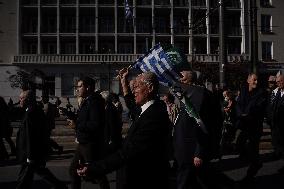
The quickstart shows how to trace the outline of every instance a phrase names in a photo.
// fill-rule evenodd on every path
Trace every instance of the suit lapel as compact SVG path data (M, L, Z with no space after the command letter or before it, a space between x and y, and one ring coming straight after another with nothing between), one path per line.
M278 103L278 107L283 104L284 99L284 95L282 95L282 98L281 96Z
M127 136L131 135L139 126L139 124L140 120L144 119L145 116L148 112L149 111L151 110L151 107L152 109L155 103L153 104L148 108L140 115L140 112L142 111L138 111L136 116L135 119L131 125L130 130L129 128L128 134Z

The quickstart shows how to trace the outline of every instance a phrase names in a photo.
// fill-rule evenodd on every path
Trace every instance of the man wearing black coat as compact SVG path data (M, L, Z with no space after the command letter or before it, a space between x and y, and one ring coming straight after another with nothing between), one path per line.
M77 95L83 99L78 111L75 129L78 145L76 149L74 157L71 163L69 171L71 178L71 189L81 189L81 178L77 174L76 170L81 164L90 163L102 159L104 155L104 138L105 116L105 104L104 100L100 94L94 92L95 86L95 81L88 77L79 80L77 84ZM109 184L106 176L104 175L99 178L90 178L89 180L99 184L102 189L109 189Z
M196 77L196 72L187 70L189 71L181 71L182 76L181 81L184 85L185 90L184 94L190 101L194 109L199 115L204 124L203 128L198 124L194 118L190 117L185 109L184 105L181 107L174 126L174 137L173 141L174 145L174 155L176 159L178 168L177 169L177 189L187 189L191 188L193 189L200 188L203 184L209 188L217 188L215 181L214 183L213 173L209 161L212 157L211 151L211 146L209 137L219 137L212 131L217 132L216 128L221 128L221 109L218 105L218 102L214 103L212 94L205 88L200 86L195 85ZM218 149L218 146L214 147Z
M258 76L254 73L250 73L247 78L247 84L242 87L239 98L236 105L237 121L237 126L241 131L237 141L237 145L239 149L241 159L248 161L249 165L246 176L243 178L244 183L252 180L262 166L259 156L259 144L263 129L263 122L265 113L266 101L267 96L263 90L257 86L258 80Z
M158 81L156 75L150 72L147 72L140 75L136 78L135 90L134 91L136 104L140 106L142 111L137 116L129 130L126 138L121 149L100 161L93 162L91 165L77 170L79 175L88 177L93 175L98 176L102 174L108 173L125 165L125 176L126 184L125 189L146 189L168 188L168 177L167 173L168 163L168 136L170 133L170 123L165 104L157 98L158 90Z
M284 75L281 74L276 77L277 88L273 91L275 95L275 99L272 104L272 125L274 129L278 132L278 136L279 142L278 144L279 154L282 159L284 158L284 121L283 117L284 113ZM277 171L283 174L284 172L284 166Z
M38 106L36 104L36 100L34 92L30 90L26 90L20 93L20 106L25 109L22 125L19 130L17 136L17 142L18 158L22 165L19 174L18 180L17 189L28 189L32 188L32 181L35 172L55 188L58 189L64 189L68 187L65 184L57 179L46 167L46 162L48 151L48 140L49 142L48 129L46 123L44 122L45 118L43 110Z

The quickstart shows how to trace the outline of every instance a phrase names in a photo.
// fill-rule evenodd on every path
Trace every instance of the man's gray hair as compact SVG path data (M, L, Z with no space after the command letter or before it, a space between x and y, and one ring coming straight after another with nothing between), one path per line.
M103 97L105 101L111 101L111 95L109 91L103 91L100 93L102 97Z
M148 84L152 84L155 92L157 93L159 88L159 82L157 77L155 73L151 72L145 72L141 75L143 75L143 82L147 83Z
M23 90L23 94L24 94L26 98L25 99L26 104L28 105L35 104L36 102L36 94L34 90L30 90L30 89L28 90Z

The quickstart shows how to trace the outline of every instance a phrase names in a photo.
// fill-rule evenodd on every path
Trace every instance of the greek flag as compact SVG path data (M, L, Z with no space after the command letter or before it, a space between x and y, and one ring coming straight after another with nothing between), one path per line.
M125 19L129 21L130 20L134 17L133 16L129 5L128 0L125 0Z
M189 116L190 117L194 118L198 126L200 126L202 130L206 133L208 133L202 120L201 121L199 114L195 110L191 102L187 97L182 95L183 93L179 84L180 76L177 72L178 68L182 69L186 67L185 62L182 57L182 54L180 53L173 47L170 48L165 51L160 44L157 44L145 55L137 59L133 66L133 68L139 69L143 72L148 72L148 71L152 72L156 74L160 83L165 86L170 88L173 93L180 101L183 107L186 111Z
M150 49L149 53L139 58L135 61L134 68L140 69L143 73L144 72L150 71L156 74L159 80L159 81L162 85L170 87L174 85L180 78L179 74L174 70L174 66L170 60L169 55L164 50L160 44L156 44L152 49Z

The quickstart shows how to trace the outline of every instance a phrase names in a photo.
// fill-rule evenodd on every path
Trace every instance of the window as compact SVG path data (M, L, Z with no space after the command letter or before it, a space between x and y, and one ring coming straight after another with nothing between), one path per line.
M176 33L180 33L178 34L183 33L181 34L185 33L188 33L188 22L186 18L182 17L174 17L173 23L174 25L174 32Z
M262 42L262 60L267 61L272 60L273 56L273 50L272 48L273 46L272 42Z
M159 33L170 33L170 23L168 19L164 17L163 17L159 16L161 17L157 17L155 18L156 32Z
M64 33L75 33L76 31L76 17L72 15L68 16L65 15L61 17L61 21L60 25L61 24L60 29L61 31L59 32Z
M272 16L270 15L261 15L261 32L264 33L271 33L272 31Z
M76 54L76 43L71 41L62 41L61 46L61 54Z
M125 42L123 43L119 43L118 46L118 53L126 54L129 53L133 53L133 49L132 45L133 46L131 42Z
M61 4L76 4L76 0L61 0Z
M47 76L49 77L45 77L45 89L49 96L55 96L55 77L53 76Z
M169 5L170 3L170 1L168 0L155 0L155 4L158 5Z
M103 17L99 18L99 32L102 33L110 33L114 32L114 19L110 17Z
M55 16L47 16L49 17L44 17L43 20L41 27L42 28L42 32L45 33L56 33L57 27L57 21Z
M37 44L36 40L32 41L23 39L22 48L22 53L25 54L37 54Z
M62 90L61 92L62 96L74 96L74 78L73 74L62 74L61 77L61 90Z
M136 28L137 26L137 33L151 33L152 26L151 19L150 17L137 17Z
M25 32L30 33L36 33L37 31L37 26L38 22L37 17L31 17L27 22L27 24L23 24L23 30L24 34Z
M188 1L186 0L174 0L173 2L174 6L188 6Z
M56 42L50 42L44 41L43 43L42 41L42 46L41 53L44 54L56 54L57 52L57 46Z
M81 17L80 18L80 32L83 33L94 33L95 31L95 17L91 15L85 15Z
M191 1L192 5L193 6L206 6L206 0L193 0Z
M272 0L260 0L260 3L261 7L271 7L272 5Z

